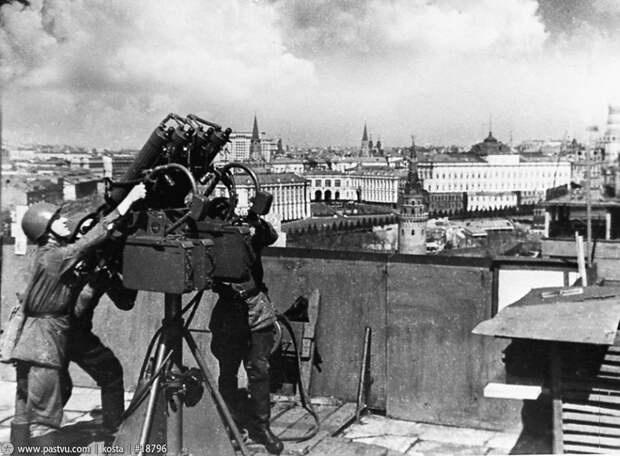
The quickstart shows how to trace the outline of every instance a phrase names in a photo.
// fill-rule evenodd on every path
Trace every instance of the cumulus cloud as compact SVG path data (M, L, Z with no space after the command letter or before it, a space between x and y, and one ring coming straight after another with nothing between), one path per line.
M537 50L546 39L545 28L537 14L538 3L531 0L507 0L500 2L489 0L480 0L467 2L412 0L357 0L353 1L327 0L308 2L301 0L278 0L273 3L281 13L280 22L286 32L287 42L291 47L309 55L356 52L363 55L376 57L404 51L414 55L433 52L483 52L494 48L504 52Z
M191 109L203 112L215 112L229 105L242 104L252 98L255 103L264 102L264 93L280 96L300 86L308 87L315 84L314 64L296 57L285 48L273 23L275 19L273 9L268 5L243 0L227 2L188 0L178 3L161 0L116 1L92 0L33 0L28 8L14 2L0 7L0 75L8 93L7 101L10 109L12 99L34 97L43 93L48 97L76 107L73 120L79 125L96 113L90 110L95 100L101 113L116 112L125 123L131 121L131 108L136 108L133 117L159 109L162 99L173 100L163 113L174 109ZM244 106L249 112L260 106Z
M237 129L247 129L256 110L261 128L296 144L357 144L365 119L376 137L381 135L385 144L406 144L413 132L423 141L469 144L484 135L489 114L493 115L498 135L506 140L512 129L517 139L532 136L562 136L565 130L578 134L597 111L604 117L606 102L612 98L620 79L620 38L614 32L620 24L618 1L594 0L590 7L580 0L319 0L186 0L177 3L161 0L32 0L27 8L17 3L0 4L0 77L4 86L5 136L16 141L30 138L53 142L77 142L89 146L138 146L166 112L196 112Z

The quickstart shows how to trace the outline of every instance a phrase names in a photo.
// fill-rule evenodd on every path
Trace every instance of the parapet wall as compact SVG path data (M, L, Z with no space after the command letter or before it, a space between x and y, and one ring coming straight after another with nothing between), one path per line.
M331 396L350 401L355 401L365 326L372 327L370 407L384 410L391 417L436 423L502 429L518 426L522 402L483 398L482 391L487 382L503 374L502 351L507 342L472 335L471 331L480 321L490 318L497 307L498 276L495 262L489 259L473 258L399 255L283 248L266 249L264 257L266 280L273 300L280 312L286 310L298 295L308 296L315 287L320 290L321 300L316 338L323 362L321 372L313 371L311 394L319 396ZM134 310L127 312L118 311L106 297L96 310L95 331L118 356L124 366L126 386L133 388L148 341L163 317L163 295L141 292ZM11 246L4 246L3 253L1 318L3 323L14 300L15 292L23 290L26 258L15 256ZM209 351L208 321L215 297L208 291L191 328L215 373L216 365ZM72 367L71 371L76 385L94 385L80 369ZM2 369L0 375L12 379L12 370Z

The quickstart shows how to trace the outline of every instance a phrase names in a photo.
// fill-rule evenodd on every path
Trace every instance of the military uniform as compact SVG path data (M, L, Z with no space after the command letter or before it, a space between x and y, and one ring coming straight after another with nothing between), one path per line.
M22 425L31 424L32 435L43 434L61 425L64 396L61 383L61 370L65 368L67 363L67 345L71 313L77 297L83 286L83 281L73 273L73 267L93 249L107 238L113 226L113 221L119 217L119 213L115 210L105 217L78 241L67 245L60 245L52 241L37 248L33 255L31 263L31 279L24 293L22 306L26 317L21 335L14 348L11 358L16 362L17 378L16 413L12 423Z
M264 220L256 219L252 224L253 234L249 242L252 255L251 262L247 265L250 271L250 280L240 284L215 284L214 289L219 298L213 310L210 325L212 333L211 349L219 364L220 371L218 386L221 393L234 416L238 418L250 414L251 423L246 423L252 437L252 428L269 431L270 407L269 355L274 342L273 324L276 318L275 309L267 294L267 288L263 281L263 270L261 258L261 249L277 241L277 234L271 225ZM237 373L242 361L248 375L249 410L242 410L245 400L239 395Z
M89 274L88 280L77 299L74 311L70 319L70 327L68 335L68 361L74 362L88 374L97 384L101 389L101 403L103 411L103 425L106 430L112 431L117 428L124 410L124 393L123 370L120 362L114 354L92 331L93 326L92 321L95 308L105 292L120 310L130 310L134 305L137 291L125 288L118 274L110 274L105 271L98 271ZM63 390L67 391L65 401L69 398L72 384L68 371L65 378Z

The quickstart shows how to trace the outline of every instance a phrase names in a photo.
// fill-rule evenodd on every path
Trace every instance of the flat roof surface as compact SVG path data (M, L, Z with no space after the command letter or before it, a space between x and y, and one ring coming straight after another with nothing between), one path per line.
M496 316L477 325L472 332L476 334L499 337L606 345L613 345L620 320L620 287L591 286L582 288L583 293L570 296L563 296L559 293L570 288L557 287L533 289L524 297L501 310ZM555 295L544 299L543 293ZM571 287L576 290L581 287Z
M540 203L544 207L555 206L586 207L586 201L585 196L579 199L573 198L569 195L564 196ZM606 198L601 200L593 198L591 203L593 207L620 207L620 200L616 199Z

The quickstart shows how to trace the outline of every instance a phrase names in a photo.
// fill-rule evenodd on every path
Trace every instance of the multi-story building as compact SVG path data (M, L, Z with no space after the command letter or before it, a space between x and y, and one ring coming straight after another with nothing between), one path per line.
M257 175L262 189L273 195L273 202L271 212L277 214L280 221L284 222L306 218L310 217L310 205L309 182L305 179L293 173L262 173ZM251 204L250 200L253 195L254 187L251 178L239 173L235 178L238 200L237 213L242 214L246 213ZM220 183L215 190L216 196L224 196L228 194L226 188Z
M104 157L100 155L95 154L91 154L84 156L81 154L70 154L68 158L69 164L72 169L83 169L88 170L95 175L102 177L105 177Z
M230 136L230 142L225 145L222 151L218 156L217 162L227 162L232 161L243 162L251 160L252 136L252 132L233 132ZM260 150L261 156L257 159L269 162L272 156L277 150L277 141L271 138L267 138L265 132L260 132Z
M571 163L565 159L529 154L525 156L511 153L508 147L500 143L490 134L483 143L475 145L469 154L439 154L418 163L418 173L424 189L432 195L438 193L445 195L451 193L466 194L466 211L503 209L521 204L533 204L543 200L547 189L570 183L571 177Z
M36 156L36 149L33 147L18 147L14 148L8 148L8 160L12 161L33 160Z
M316 170L307 172L303 175L310 181L310 194L313 201L355 201L395 205L398 201L399 184L403 174L394 170L385 169L359 169L348 173L326 170Z
M252 161L261 161L270 162L272 156L278 151L278 141L272 138L268 138L265 132L259 132L256 117L254 119L253 131L244 131L232 132L230 136L230 142L225 145L222 151L217 158L217 162L224 162L235 161L239 162Z
M602 139L605 152L605 159L608 164L612 164L618 162L620 151L620 106L610 106L608 108L608 116L606 132Z
M406 175L391 168L383 168L381 169L359 169L351 173L352 183L360 201L395 205L398 201L399 186L401 179Z
M466 193L452 192L443 193L439 192L435 193L429 194L429 214L436 215L446 216L460 214L466 211L467 201Z
M368 157L344 157L338 160L334 160L331 164L331 168L332 170L344 172L353 170L357 168L370 169L383 169L390 166L390 163L386 157L374 156Z
M120 151L118 152L111 152L107 153L102 156L103 168L103 177L118 179L124 175L135 159L135 152L126 152Z
M359 200L356 186L351 175L336 171L326 170L313 170L305 173L304 176L309 182L309 191L312 201L355 201Z
M358 167L360 158L358 157L340 157L331 162L331 168L333 171L342 172L350 171Z
M301 159L283 158L279 158L272 161L269 165L270 170L274 173L290 173L303 174L305 167L305 160Z

